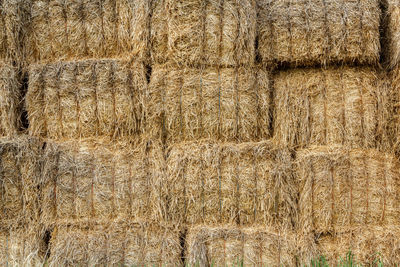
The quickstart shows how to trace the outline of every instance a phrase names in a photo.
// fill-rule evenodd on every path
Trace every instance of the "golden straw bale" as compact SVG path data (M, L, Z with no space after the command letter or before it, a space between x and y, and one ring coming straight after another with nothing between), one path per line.
M182 249L180 245L179 234L176 230L161 226L144 223L111 223L106 224L98 224L91 226L73 225L63 226L57 226L53 232L50 244L50 257L48 261L49 266L159 266L182 266L181 253Z
M17 134L21 126L21 103L22 99L20 89L20 85L16 68L13 67L0 61L0 136L12 136Z
M150 13L149 1L145 0L132 1L128 0L31 0L31 11L29 39L26 46L29 51L28 63L47 63L62 60L72 60L94 58L126 58L135 57L143 60L148 52Z
M168 59L179 65L233 66L242 65L252 65L255 60L256 12L255 0L220 0L216 1L196 0L164 0L153 4L152 27L152 49L153 59L156 59L156 63L165 63Z
M130 137L136 135L140 129L140 124L142 117L141 98L147 87L147 81L144 66L140 63L134 63L116 60L90 60L86 61L61 62L53 64L31 66L29 73L29 86L26 98L26 104L30 123L29 128L29 133L34 136L40 136L54 139L71 138L86 138L98 136L107 136L111 138L117 138Z
M69 223L113 221L139 219L152 221L161 220L165 211L165 201L161 199L160 193L165 173L165 165L161 146L149 141L136 146L125 142L118 142L108 143L104 140L97 141L97 140L83 140L78 143L74 141L56 143L48 142L46 148L44 157L41 222L47 226L61 223Z
M266 227L256 228L210 227L202 226L197 226L189 230L187 241L187 253L186 257L187 263L191 266L287 266L296 266L296 242L293 234L289 232L278 232Z
M42 249L44 245L43 240L41 240L37 234L30 229L12 229L14 230L0 231L0 266L43 266L44 262L44 255Z
M24 136L12 138L0 138L0 209L1 213L0 220L0 228L8 228L6 229L17 228L22 225L38 223L39 218L39 194L40 170L41 164L40 157L42 143L35 138Z
M338 67L326 69L300 69L284 71L277 74L274 81L275 89L275 109L274 138L279 144L300 147L306 147L312 145L329 145L340 144L357 148L369 148L390 149L390 139L386 130L390 115L388 87L386 82L381 79L381 72L370 68L360 68Z
M386 59L388 63L391 68L398 66L400 61L400 4L399 0L383 0L382 2L386 5L385 12L386 10L385 19L386 41L385 45L386 49L385 53Z
M234 68L180 68L166 64L154 67L149 87L149 100L147 106L149 130L153 136L166 138L167 144L185 140L189 141L201 138L214 138L226 141L250 141L266 139L270 136L270 82L269 73L260 69L238 67Z
M380 37L379 28L381 11L379 5L379 0L303 0L299 1L287 0L276 1L266 0L258 0L258 27L259 53L262 61L265 65L284 64L293 66L316 65L324 65L334 63L349 63L374 64L379 61L380 45Z
M391 154L384 153L373 150L350 149L346 147L334 146L323 146L319 147L313 147L299 151L297 155L298 171L298 178L300 182L300 192L299 209L300 213L299 228L304 231L314 231L318 233L335 232L347 227L366 225L371 226L383 226L398 225L400 221L400 200L399 196L400 188L400 166L398 160Z
M198 224L205 223L209 225L219 225L223 223L245 225L267 225L291 228L296 221L296 199L297 189L292 172L291 157L290 151L275 147L268 141L256 143L247 143L237 144L231 143L219 144L211 141L203 140L204 141L182 143L172 146L168 150L167 166L168 186L166 194L170 197L168 214L174 223L181 224Z

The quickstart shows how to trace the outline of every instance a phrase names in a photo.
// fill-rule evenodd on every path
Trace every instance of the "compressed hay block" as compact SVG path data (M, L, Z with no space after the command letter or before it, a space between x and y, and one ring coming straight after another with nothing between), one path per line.
M123 220L137 220L158 221L162 219L165 203L160 194L165 172L165 165L161 147L154 143L148 142L136 146L125 142L118 142L108 143L104 140L97 141L97 140L83 140L79 143L73 141L58 143L47 143L44 157L41 222L48 227L61 223L79 223L89 221L102 222L112 220L118 221Z
M149 27L150 20L149 11L149 1L143 0L31 0L31 22L27 50L31 53L27 55L29 63L47 62L53 62L61 60L72 60L94 58L129 58L134 57L144 60L148 53Z
M164 63L169 60L179 65L237 66L238 65L252 65L255 60L256 12L255 1L251 0L220 0L216 1L196 0L164 0L153 4L152 29L151 41L153 46L152 49L152 56L156 63Z
M32 229L24 229L20 228L22 229L18 229L3 231L5 230L0 231L0 266L35 266L39 267L44 265L44 253L43 249L44 245L43 241L40 238Z
M0 208L1 212L0 221L0 228L14 229L24 225L37 223L39 218L39 200L40 170L41 142L35 138L24 136L20 136L12 139L6 138L0 138Z
M400 57L400 4L399 0L385 0L381 1L386 5L386 12L385 16L386 28L386 60L389 65L389 67L393 68L399 65Z
M339 144L357 148L369 148L390 149L390 135L386 130L390 116L389 101L389 89L380 72L370 68L359 68L339 67L326 69L300 69L284 71L277 74L274 79L275 90L275 109L274 138L278 144L299 147L307 147L311 145L332 145Z
M290 151L275 147L268 141L256 143L243 143L239 145L232 143L219 144L211 141L200 141L183 143L172 146L168 149L167 168L168 186L165 190L170 199L168 213L173 222L180 224L199 224L218 225L225 223L243 225L265 225L278 226L291 229L296 221L296 211L297 187L293 177Z
M300 215L298 227L305 232L313 231L317 233L335 232L347 227L367 225L371 226L380 225L385 226L398 225L400 221L400 200L399 196L400 188L400 179L399 162L392 154L384 153L373 150L350 149L346 147L332 146L324 146L301 150L297 153L298 169L298 177L300 184L300 196L299 205Z
M187 263L191 266L287 266L296 266L296 242L293 234L289 232L279 232L272 229L263 227L259 228L210 227L200 226L189 229L187 241L187 253L186 257Z
M147 106L149 132L153 136L165 138L167 143L173 143L186 140L190 141L202 138L214 138L225 141L250 141L266 139L270 136L270 77L268 72L255 68L224 68L212 67L199 69L195 68L180 68L167 64L165 65L158 65L154 67L149 87L149 98Z
M380 37L379 28L381 11L379 5L379 0L331 0L303 1L282 0L282 1L258 0L258 48L260 57L263 63L267 65L279 64L292 66L323 65L337 63L349 63L374 64L379 61L380 45Z
M17 70L13 67L0 61L0 136L12 136L17 134L21 126L21 120L20 103L22 100L20 89L20 85L19 80L17 76Z
M49 266L159 266L181 266L181 247L179 237L179 232L171 228L143 223L109 223L105 224L84 226L80 225L61 226L57 226L53 232L50 244L50 257L48 261Z
M29 85L26 100L29 123L29 135L45 137L51 139L74 138L87 138L99 136L107 136L113 139L134 136L139 132L142 117L141 98L147 87L146 73L143 64L117 60L89 60L85 61L62 62L45 65L35 65L30 68L29 75Z

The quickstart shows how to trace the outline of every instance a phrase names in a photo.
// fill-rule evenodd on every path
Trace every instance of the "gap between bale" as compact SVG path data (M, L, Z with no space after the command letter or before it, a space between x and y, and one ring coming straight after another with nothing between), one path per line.
M189 141L204 138L215 138L225 141L246 141L261 140L270 137L270 100L269 73L258 68L244 68L240 67L234 68L187 68L183 69L169 64L154 66L149 89L149 99L147 103L148 131L155 138L166 138L167 144L182 141Z
M326 69L298 69L279 72L274 78L275 94L274 139L279 144L294 147L306 147L312 145L334 145L339 144L357 148L376 148L384 150L390 150L392 137L388 131L389 120L391 112L390 107L390 91L382 73L374 69L364 67L358 68L339 67Z
M288 150L275 147L268 141L256 143L244 143L239 145L231 143L221 144L206 140L197 142L187 142L172 146L167 150L167 167L168 187L164 187L164 194L169 196L168 212L169 220L179 225L192 225L204 223L210 225L230 224L247 225L267 225L279 228L292 228L297 221L297 199L296 195L297 189L291 169L291 155Z
M399 180L400 176L398 160L391 154L382 153L375 150L352 149L335 146L327 147L323 146L300 150L297 154L298 178L300 185L299 213L300 211L299 227L302 232L329 233L341 232L343 228L366 225L371 226L385 226L398 225L400 216L400 200L399 195L400 187Z
M294 66L323 65L335 63L344 63L375 64L379 62L380 44L380 35L379 31L381 10L379 4L379 0L326 0L312 1L308 0L300 1L285 0L281 1L257 0L258 19L259 53L263 64L271 66L277 64Z
M152 28L152 57L155 62L160 64L171 61L178 65L188 65L195 66L200 65L215 66L217 65L222 66L253 65L255 60L256 13L255 1L251 0L221 0L217 1L195 0L186 0L182 1L168 0L153 3Z
M86 138L100 136L107 136L112 139L129 137L137 135L140 130L143 117L142 100L147 87L146 74L144 64L117 60L89 60L85 61L62 62L45 65L33 65L29 71L29 85L26 100L26 106L30 123L29 128L29 133L34 136L39 136L52 139L73 138Z

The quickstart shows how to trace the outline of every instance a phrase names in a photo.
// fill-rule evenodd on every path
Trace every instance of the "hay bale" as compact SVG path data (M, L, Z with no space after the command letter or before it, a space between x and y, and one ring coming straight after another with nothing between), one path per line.
M210 227L198 226L189 230L186 246L187 246L187 263L191 266L287 266L295 266L296 244L294 235L288 232L278 232L272 229L263 227L259 228Z
M400 6L398 0L383 0L385 7L385 30L386 36L385 51L386 60L390 68L398 67L400 59Z
M169 60L179 65L235 66L240 65L252 65L255 60L256 12L255 1L251 0L222 0L216 1L194 0L181 0L179 1L171 0L160 1L153 5L152 28L152 54L157 63L164 63Z
M108 143L104 140L91 140L73 141L58 143L48 142L45 150L44 161L41 222L48 227L58 224L79 223L96 221L97 222L136 220L160 221L165 213L165 201L161 199L160 192L165 173L165 165L161 147L157 143L148 142L136 146L126 142L118 142Z
M0 138L0 210L2 215L0 217L0 228L14 229L24 225L37 223L39 219L39 200L38 196L39 192L40 162L41 143L35 138L24 136L12 138Z
M374 64L379 61L380 45L380 37L379 28L381 11L379 5L380 0L340 0L298 1L286 0L280 1L258 0L258 49L262 62L267 65L282 64L294 66L315 65L323 65L335 63L349 63Z
M21 112L21 98L20 85L19 80L17 76L17 70L13 67L0 61L0 136L11 136L15 135L19 132L21 125L21 118L20 120Z
M240 67L234 68L180 68L168 64L164 65L158 65L154 67L149 87L149 100L147 106L149 130L152 136L167 138L166 143L173 143L185 140L190 141L202 138L215 138L226 141L250 141L266 139L270 136L270 95L269 74L261 69L245 68Z
M400 174L398 161L392 154L382 153L375 150L350 149L346 147L332 146L324 146L301 150L297 153L298 173L298 178L300 182L300 194L299 207L300 213L299 228L306 232L313 231L317 233L336 232L346 227L360 226L364 225L373 226L385 226L398 225L400 221L400 200L399 196L400 186L399 182Z
M274 138L278 144L300 147L306 147L312 145L329 145L340 144L352 147L390 149L390 138L386 131L388 119L391 115L388 109L389 101L389 89L385 81L380 79L382 74L378 71L370 68L360 68L338 67L326 69L298 69L279 72L275 77L275 107Z
M31 230L23 229L13 229L15 230L0 231L0 266L43 266L44 262L44 255L42 250L43 246L43 241L39 238L37 234Z
M400 67L395 67L394 69L388 72L388 81L390 81L390 108L391 114L388 130L393 138L392 143L393 141L393 149L397 155L400 155Z
M168 149L167 168L168 184L165 194L170 197L168 214L172 221L178 224L198 224L205 223L211 225L219 225L223 223L243 225L265 225L278 226L291 229L296 221L296 199L297 189L292 172L291 155L288 150L275 147L268 141L256 143L249 143L235 144L231 143L219 144L208 140L204 141L183 143L172 146Z
M26 102L29 121L29 133L34 136L39 136L53 139L72 138L82 138L100 136L107 136L111 138L119 138L135 136L139 131L142 117L141 98L147 86L145 70L143 64L116 60L89 60L85 61L62 62L45 65L33 65L29 72L29 84Z
M29 39L27 46L29 63L47 63L62 60L73 60L93 58L134 58L144 59L148 52L149 28L150 19L149 14L149 1L143 0L133 1L125 0L31 0L31 11Z
M181 266L181 250L179 234L176 230L166 227L143 223L126 223L122 224L113 223L109 224L99 224L91 226L74 225L66 226L59 226L53 231L50 243L51 252L48 262L50 266L159 266Z

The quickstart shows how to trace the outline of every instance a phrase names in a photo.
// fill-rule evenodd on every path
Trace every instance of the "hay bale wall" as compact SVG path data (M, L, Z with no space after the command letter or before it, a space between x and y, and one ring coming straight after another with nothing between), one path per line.
M169 60L179 65L203 65L213 66L218 65L223 66L252 65L255 60L256 12L255 1L251 0L222 0L216 1L194 0L174 1L176 0L166 0L153 3L152 30L151 42L153 46L152 49L152 58L157 63L164 63Z
M393 68L399 65L400 57L400 8L398 0L385 0L381 2L383 2L386 6L385 22L386 38L386 60L389 65L389 67Z
M21 103L22 99L20 89L20 84L17 75L17 69L1 61L0 62L0 136L11 136L16 134L19 132L21 125Z
M400 205L399 190L400 182L399 162L394 156L374 150L367 150L351 149L333 146L329 147L323 146L302 150L297 153L298 167L298 178L300 182L300 193L299 208L300 214L299 225L302 231L313 231L317 233L335 232L347 227L366 225L371 226L389 226L398 225L400 221Z
M143 0L134 1L126 0L31 0L31 10L29 40L26 47L29 52L27 58L29 63L48 62L94 58L134 58L144 59L148 52L149 28L150 19L149 14L149 1Z
M380 45L380 36L379 29L381 12L378 0L368 0L364 1L354 0L293 1L289 0L278 1L264 0L258 0L258 28L259 52L262 62L267 65L284 64L295 66L314 65L323 65L335 63L349 63L374 64L379 61Z
M53 232L50 244L51 253L48 262L50 266L159 266L181 266L181 249L179 237L179 232L169 228L143 223L128 223L122 224L112 223L110 224L99 224L91 226L75 225L57 227Z
M251 141L265 139L270 136L270 81L269 74L261 69L245 68L240 67L236 68L181 68L169 65L155 65L149 87L149 99L147 107L148 117L148 127L152 136L166 138L167 143L196 140L202 138L214 138L226 141Z
M165 211L165 201L162 201L160 194L165 171L165 165L161 147L154 143L145 143L136 147L126 142L116 142L109 144L103 141L91 140L84 140L80 142L72 141L60 143L47 143L44 159L43 188L41 221L46 227L62 223L103 222L127 220L141 220L157 221L161 220Z
M187 263L191 266L287 266L296 266L296 245L294 236L288 232L277 232L269 228L244 228L222 227L211 227L200 226L189 229L187 242Z
M140 124L142 117L141 98L147 87L145 70L143 64L116 60L89 60L85 61L59 62L54 64L34 65L29 70L29 86L26 101L28 116L30 122L29 133L34 136L39 136L53 139L72 138L82 138L100 136L107 136L113 139L134 136L140 131Z
M360 68L338 67L326 69L297 69L280 72L274 77L275 93L274 138L278 144L299 147L306 147L312 145L332 145L339 144L359 148L369 148L390 149L390 135L387 131L388 118L390 117L389 100L389 89L380 72L370 68Z
M292 228L296 220L296 193L297 189L291 169L291 156L289 150L276 148L269 142L235 144L231 143L221 144L207 141L181 143L170 147L168 151L167 165L168 169L168 186L166 194L170 197L168 213L172 221L181 224L194 225L204 223L210 225L219 225L223 223L245 225L268 225L287 228Z

